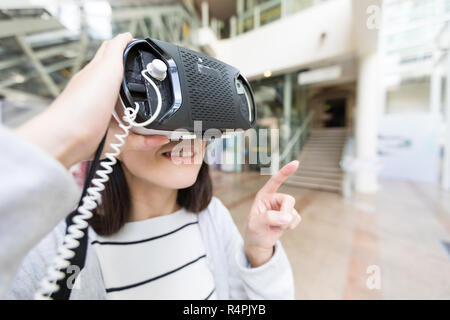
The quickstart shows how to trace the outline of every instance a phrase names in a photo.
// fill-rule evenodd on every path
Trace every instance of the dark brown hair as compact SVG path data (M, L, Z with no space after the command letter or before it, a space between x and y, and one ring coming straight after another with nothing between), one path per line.
M97 209L93 211L95 215L89 222L97 234L105 236L113 234L119 231L124 224L128 221L131 209L131 203L130 192L122 166L119 160L113 167L113 171L110 175L110 180L105 185L105 189L102 193L102 200ZM178 190L177 200L177 204L188 211L198 213L206 208L210 203L212 196L212 184L209 172L209 168L207 164L203 162L194 185L187 188ZM89 168L87 168L86 172L89 172Z

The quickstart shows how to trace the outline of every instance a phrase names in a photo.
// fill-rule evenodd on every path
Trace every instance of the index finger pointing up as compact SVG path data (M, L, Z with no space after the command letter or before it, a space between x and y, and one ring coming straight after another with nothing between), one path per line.
M299 165L299 161L296 160L291 162L284 166L281 170L271 177L261 189L260 192L263 193L276 193L278 189L285 180L297 170Z

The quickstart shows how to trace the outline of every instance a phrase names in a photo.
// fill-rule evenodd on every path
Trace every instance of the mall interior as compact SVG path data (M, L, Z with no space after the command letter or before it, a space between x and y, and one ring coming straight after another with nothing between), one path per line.
M0 5L0 123L13 129L44 110L59 94L73 75L89 62L102 42L119 33L129 31L136 38L152 37L202 52L236 67L251 82L257 107L256 130L277 129L280 136L264 148L272 161L249 164L244 161L250 150L244 133L224 137L219 151L230 156L234 161L210 165L215 195L227 206L241 232L257 191L282 165L296 159L301 162L298 171L286 181L280 190L295 197L297 210L303 218L299 227L285 234L281 240L294 270L296 299L450 299L450 0L91 0L40 1L26 0L1 0Z

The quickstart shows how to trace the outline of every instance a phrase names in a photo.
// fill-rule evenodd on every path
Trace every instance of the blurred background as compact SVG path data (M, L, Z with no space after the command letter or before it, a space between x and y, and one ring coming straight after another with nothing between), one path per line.
M63 89L71 77L91 59L102 41L122 32L129 31L137 38L148 36L201 51L239 68L252 84L258 106L258 129L280 129L280 139L265 147L273 160L270 165L273 171L292 159L301 159L300 169L280 190L294 196L303 219L302 225L282 238L294 270L297 299L450 299L450 0L97 0L38 1L30 0L1 0L0 5L0 123L13 128L45 109ZM241 134L224 140L219 151L232 156L235 162L212 166L214 192L228 207L241 231L255 194L269 177L260 174L261 164L242 164L250 151Z

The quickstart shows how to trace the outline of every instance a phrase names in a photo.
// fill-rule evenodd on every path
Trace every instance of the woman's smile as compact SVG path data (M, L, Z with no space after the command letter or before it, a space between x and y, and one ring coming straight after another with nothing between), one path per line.
M162 147L159 153L166 159L176 164L193 164L196 159L196 157L199 153L197 151L194 146L195 142L190 143L192 142L182 142L167 146ZM201 151L201 145L200 148Z
M169 151L162 153L162 156L169 160L178 164L179 163L183 163L190 164L194 162L195 157L198 153L191 151L186 151L182 150L181 152L177 152Z

